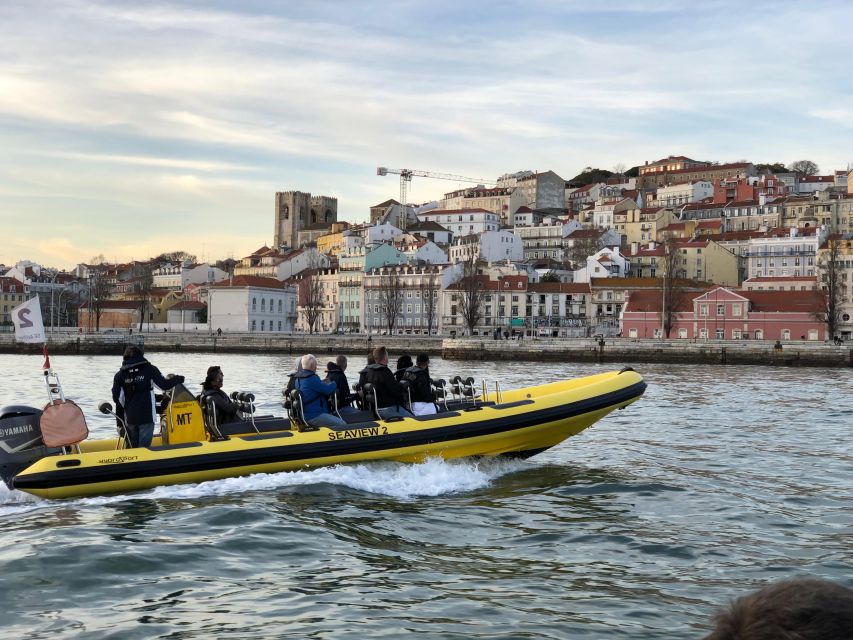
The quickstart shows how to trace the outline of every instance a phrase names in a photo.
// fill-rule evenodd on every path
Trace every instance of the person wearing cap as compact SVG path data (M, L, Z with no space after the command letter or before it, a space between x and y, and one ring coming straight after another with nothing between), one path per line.
M125 420L127 427L127 436L130 447L147 447L151 445L155 425L158 421L154 389L166 391L184 382L185 378L179 375L167 378L162 375L159 369L146 360L141 347L132 345L125 349L121 369L115 374L112 389L112 396L116 406L117 415Z

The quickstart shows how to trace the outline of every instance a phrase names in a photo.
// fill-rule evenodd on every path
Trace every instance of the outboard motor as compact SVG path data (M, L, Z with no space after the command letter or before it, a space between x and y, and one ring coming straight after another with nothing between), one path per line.
M41 409L20 405L12 405L0 409L0 476L9 488L12 488L12 480L16 474L46 455L60 451L62 449L44 447L41 430L39 424L42 413Z

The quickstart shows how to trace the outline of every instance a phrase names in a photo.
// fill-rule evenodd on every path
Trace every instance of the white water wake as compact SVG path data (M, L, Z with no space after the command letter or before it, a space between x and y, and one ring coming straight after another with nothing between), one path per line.
M419 464L409 464L384 461L351 465L339 465L310 470L256 475L192 484L159 487L148 491L126 494L59 501L44 500L0 486L0 517L52 506L96 506L138 499L153 499L187 500L257 491L269 491L288 487L330 484L404 500L477 490L488 486L497 478L519 470L530 464L518 460L496 459L464 459L448 461L435 457Z

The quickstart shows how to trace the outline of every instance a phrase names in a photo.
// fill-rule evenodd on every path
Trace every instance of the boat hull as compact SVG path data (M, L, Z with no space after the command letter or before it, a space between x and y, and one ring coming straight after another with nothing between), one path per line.
M192 483L260 473L270 473L375 460L418 462L434 456L448 459L473 456L529 455L548 449L587 428L613 410L627 406L641 396L646 386L639 374L629 370L502 393L497 404L427 417L355 424L342 428L300 432L288 431L234 436L227 440L120 450L114 450L115 440L83 442L83 453L42 458L14 477L13 488L50 499L137 491L163 485ZM483 398L486 402L498 400L494 395Z

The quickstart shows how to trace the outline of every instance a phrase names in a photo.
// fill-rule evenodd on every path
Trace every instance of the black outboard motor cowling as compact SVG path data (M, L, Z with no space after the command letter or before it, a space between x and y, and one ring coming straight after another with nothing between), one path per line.
M0 408L0 476L11 489L14 476L40 458L61 450L56 448L48 448L43 445L42 436L39 424L42 410L33 407L17 405Z
M20 405L14 405L0 408L0 449L5 453L13 453L42 444L42 436L39 424L42 411L36 408Z

